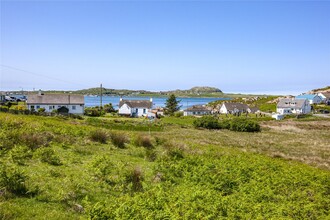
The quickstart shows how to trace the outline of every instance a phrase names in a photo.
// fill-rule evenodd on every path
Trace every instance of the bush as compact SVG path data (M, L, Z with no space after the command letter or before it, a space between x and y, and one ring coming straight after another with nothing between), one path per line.
M216 117L212 116L204 116L200 118L197 118L193 123L194 127L197 128L215 129L221 129L221 127L219 121Z
M27 178L24 172L16 167L3 167L0 171L0 188L3 188L8 191L14 194L19 195L26 195L29 191L26 184L26 180Z
M98 108L100 107L86 107L84 111L84 114L88 116L96 117L100 116L104 114L104 111L102 111Z
M165 150L166 156L172 160L180 159L184 158L184 145L182 145L175 143L171 142L167 142L163 144L163 146Z
M231 124L231 120L225 119L226 120L221 120L220 119L219 124L222 129L230 129Z
M177 117L182 117L183 116L183 112L182 111L178 111L174 113L174 116Z
M146 152L146 156L147 160L152 162L156 160L157 158L157 152L153 149L147 149Z
M231 120L230 125L230 130L234 131L245 132L259 132L261 129L259 124L255 121L244 119L240 119L236 118L236 119Z
M25 133L20 136L20 141L31 149L36 149L44 146L48 146L54 137L54 135L50 133L44 132L45 133L40 133L36 134L32 133Z
M151 140L149 136L138 135L134 140L134 145L139 146L141 146L149 149L154 147L153 146L153 145Z
M32 152L28 147L24 146L16 146L10 151L10 155L13 161L18 164L21 165L25 165L25 160L32 158Z
M48 164L57 166L62 165L62 163L59 157L53 149L49 148L40 148L37 153L38 156L42 162L48 163Z
M45 108L40 108L39 107L38 112L41 113L45 112Z
M107 142L108 136L106 132L102 130L95 130L91 132L90 135L90 139L95 142L99 142L105 144Z
M117 147L120 148L125 148L125 144L129 141L127 136L125 134L121 133L112 133L110 136L112 144Z
M132 184L132 191L136 192L144 190L143 189L142 181L144 180L144 177L142 171L140 167L136 167L126 175L126 183Z

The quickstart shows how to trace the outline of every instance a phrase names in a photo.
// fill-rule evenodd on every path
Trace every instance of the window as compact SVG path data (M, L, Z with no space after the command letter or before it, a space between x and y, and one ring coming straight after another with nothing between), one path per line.
M33 105L32 104L31 109L34 109L36 107Z
M52 106L49 106L49 110L52 110Z
M36 106L37 109L41 108L39 107L41 106Z
M76 106L72 106L72 110L76 110Z
M146 114L146 109L143 109L143 114Z
M138 109L136 108L135 112L138 113Z

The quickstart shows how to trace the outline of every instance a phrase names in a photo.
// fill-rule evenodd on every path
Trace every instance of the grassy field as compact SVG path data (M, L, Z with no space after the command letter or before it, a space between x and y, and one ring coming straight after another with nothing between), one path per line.
M29 116L0 113L0 219L169 219L329 219L330 210L330 120L310 117L305 119L290 119L282 121L260 120L262 131L257 133L234 132L227 130L215 130L195 129L192 125L194 118L189 117L183 118L168 117L156 122L140 119L114 118L86 118L82 120L53 117Z

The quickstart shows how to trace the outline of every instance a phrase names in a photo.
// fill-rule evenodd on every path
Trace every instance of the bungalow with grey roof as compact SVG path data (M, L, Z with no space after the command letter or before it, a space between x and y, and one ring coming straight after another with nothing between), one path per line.
M120 97L119 108L119 112L118 110L119 115L127 116L132 117L138 117L151 115L152 106L153 106L152 98L149 100L124 100L121 98Z
M280 99L280 100L277 105L277 112L284 115L287 114L307 114L311 112L311 107L310 102L306 99L291 99L283 98L285 99Z
M203 115L207 115L212 113L212 110L204 105L195 105L191 107L186 109L185 111L184 109L184 116L192 116Z
M58 113L71 114L80 114L80 115L84 114L84 96L82 95L64 94L42 94L39 90L39 94L29 94L27 100L27 105L29 110L32 111L38 111L38 109L43 108L45 109L45 112L50 112L57 111Z

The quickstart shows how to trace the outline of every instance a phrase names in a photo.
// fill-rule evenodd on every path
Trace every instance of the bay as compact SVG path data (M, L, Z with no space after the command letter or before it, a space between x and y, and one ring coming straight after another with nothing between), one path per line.
M189 107L191 107L195 105L204 105L210 102L216 101L219 100L230 100L230 98L213 98L191 97L177 97L177 100L180 100L181 109L185 109ZM115 110L119 108L119 104L120 96L103 96L102 99L102 105L108 104L110 103L114 106ZM91 107L100 106L100 96L85 96L85 106L87 107ZM167 99L167 97L151 97L153 101L153 108L160 107L164 107ZM150 97L138 97L131 96L127 97L121 97L125 100L150 100Z

